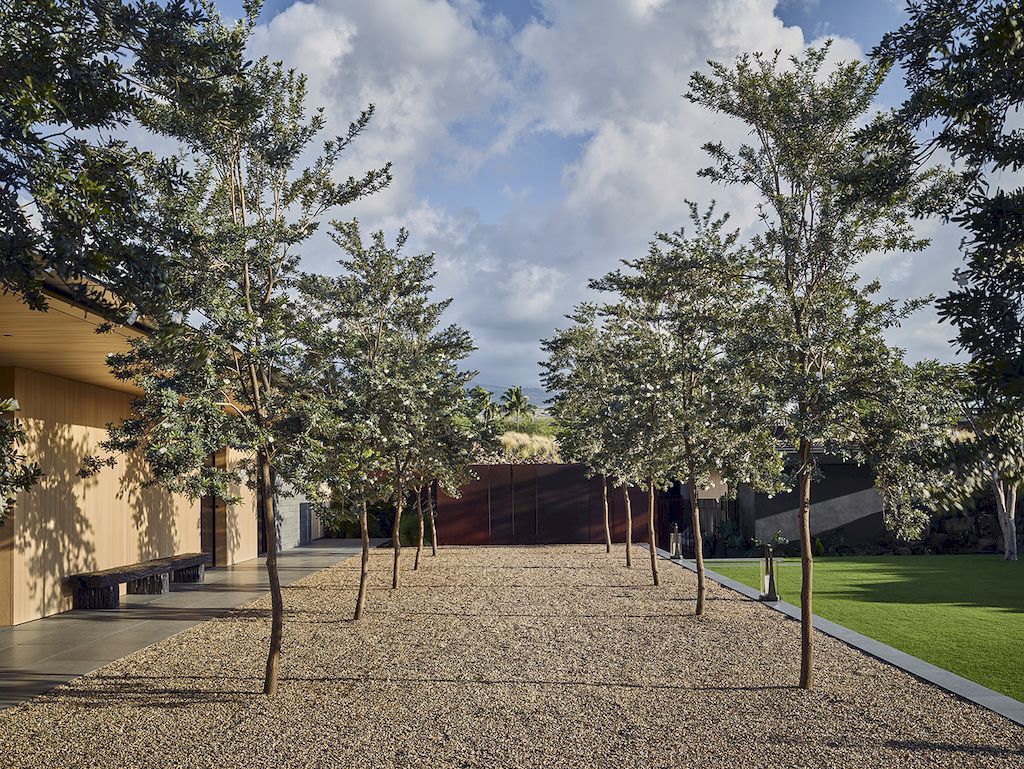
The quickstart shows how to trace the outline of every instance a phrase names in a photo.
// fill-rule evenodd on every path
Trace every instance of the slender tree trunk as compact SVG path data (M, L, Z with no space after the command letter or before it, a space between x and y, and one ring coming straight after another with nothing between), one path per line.
M1017 536L1016 515L1016 505L1018 493L1018 486L1015 484L1010 487L1008 498L1008 530L1011 547L1008 560L1018 560Z
M610 525L610 520L608 494L607 485L608 481L606 475L602 474L603 507L604 517L604 522L606 541L606 553L611 553L611 547L612 543Z
M626 564L627 568L631 568L632 562L632 521L631 504L629 494L628 482L623 485L626 516Z
M267 550L265 564L271 591L272 607L270 645L266 664L264 684L264 695L272 696L276 693L279 673L283 633L283 599L278 570L278 541L274 508L274 490L270 462L266 452L261 450L257 454L259 477L257 493L262 510Z
M695 479L692 472L688 479L688 489L691 505L692 527L695 552L695 560L698 586L696 608L695 614L699 617L704 615L706 591L705 572L703 553L703 541L698 500Z
M437 536L435 516L435 511L433 499L432 491L428 485L428 498L427 500L430 519L431 531L432 556L437 556Z
M648 518L649 534L648 538L650 553L653 584L657 587L660 583L658 569L658 562L656 537L655 490L653 479L649 479L648 488Z
M414 562L414 571L418 570L424 544L425 525L423 508L422 503L422 493L423 489L422 485L416 491L418 523L418 539L416 552Z
M354 620L358 620L362 617L365 601L370 550L369 545L367 503L364 498L362 504L360 518L360 524L362 543L362 551L360 575L360 580L355 611L354 616Z
M395 482L396 494L396 508L392 531L392 538L394 555L393 558L393 572L392 589L397 589L399 585L399 563L401 551L400 532L401 517L403 509L403 497L404 493L402 485L400 462L396 460Z
M1014 561L1018 560L1016 524L1015 520L1017 489L1016 484L1009 484L999 478L999 474L993 473L994 488L997 505L997 515L1003 537L1004 559Z
M811 470L810 466L811 444L807 439L800 439L800 454L801 468L798 476L799 498L799 518L802 574L801 593L801 661L800 688L811 689L813 685L813 618L812 599L813 577L813 558L809 519L811 484Z

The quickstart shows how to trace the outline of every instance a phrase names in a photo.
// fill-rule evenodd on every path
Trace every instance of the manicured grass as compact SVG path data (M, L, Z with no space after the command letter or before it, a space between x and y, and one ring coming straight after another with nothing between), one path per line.
M926 556L830 557L814 561L814 612L819 615L1024 702L1024 562L1008 562L995 555L938 555ZM778 589L783 600L800 605L800 560L787 558L777 570ZM760 563L708 561L708 568L753 587L759 587Z

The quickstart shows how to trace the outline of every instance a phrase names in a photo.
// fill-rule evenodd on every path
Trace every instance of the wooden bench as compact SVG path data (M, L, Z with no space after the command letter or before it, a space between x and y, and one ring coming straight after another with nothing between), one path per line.
M195 583L204 581L206 565L212 562L210 554L196 553L187 553L94 572L73 575L68 578L74 589L74 609L105 609L118 608L120 604L120 584L127 583L127 593L132 594L164 594L169 592L170 581L178 583Z

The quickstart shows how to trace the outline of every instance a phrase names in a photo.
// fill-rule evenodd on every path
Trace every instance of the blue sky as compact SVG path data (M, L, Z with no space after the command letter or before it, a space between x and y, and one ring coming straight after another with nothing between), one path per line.
M796 50L833 35L835 58L860 57L904 17L898 0L534 0L312 0L302 3L268 0L253 42L253 52L281 59L310 75L311 103L324 106L332 128L339 131L369 101L377 105L377 118L348 161L344 173L391 160L397 179L390 190L337 215L358 215L366 227L411 230L410 247L437 252L439 293L455 298L448 315L471 330L480 348L471 361L482 382L498 386L539 384L539 339L550 334L576 302L587 296L586 281L643 252L652 233L684 224L684 198L704 204L715 198L741 228L754 225L753 199L742 191L713 188L694 174L705 163L699 145L713 136L740 141L742 129L700 112L682 98L688 76L709 58L728 60L745 50ZM865 277L880 277L893 297L944 292L957 259L956 234L927 222L921 228L937 240L925 254L877 256L865 261ZM927 310L892 336L913 357L948 357L948 333ZM310 242L303 256L309 268L330 271L337 255L323 237ZM896 104L903 96L898 77L891 77L879 98L879 108ZM240 13L240 0L219 0L225 16Z

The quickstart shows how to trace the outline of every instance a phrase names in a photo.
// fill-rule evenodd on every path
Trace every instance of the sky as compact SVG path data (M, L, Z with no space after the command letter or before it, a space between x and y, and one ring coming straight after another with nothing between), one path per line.
M358 217L366 230L384 229L391 239L402 226L412 233L407 249L436 252L437 296L454 298L446 318L469 329L479 348L468 363L491 388L540 385L540 339L550 336L577 302L588 297L587 280L615 268L621 259L642 256L654 232L675 230L686 223L686 199L730 212L733 224L749 231L755 224L755 199L749 190L715 186L695 175L707 162L700 145L713 137L734 145L744 139L743 127L685 101L687 78L711 59L729 61L744 50L799 52L806 45L833 37L833 60L861 57L905 17L900 0L407 0L267 0L250 52L281 60L309 76L311 105L323 106L331 132L341 132L368 103L376 106L375 118L338 171L345 175L392 161L395 180L388 190L336 212L338 218ZM945 293L959 260L959 233L936 222L922 222L918 229L934 241L924 253L869 256L860 267L864 279L880 278L888 295L901 298ZM951 358L950 331L927 308L892 332L890 341L907 350L908 359ZM321 233L305 245L304 268L325 272L337 271L338 249ZM897 105L903 98L902 83L892 76L879 94L879 109ZM239 16L242 0L218 0L224 16Z

